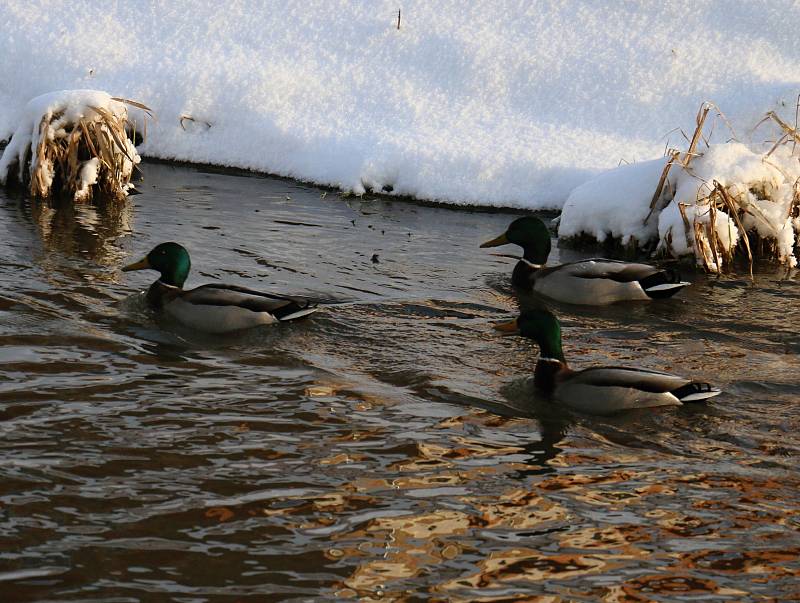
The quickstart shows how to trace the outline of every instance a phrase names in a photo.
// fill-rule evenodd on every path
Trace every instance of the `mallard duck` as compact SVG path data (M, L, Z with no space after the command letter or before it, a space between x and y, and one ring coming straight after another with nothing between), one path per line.
M622 301L646 300L670 297L690 283L681 281L677 273L670 269L661 269L648 264L623 262L614 260L597 258L545 267L551 248L550 234L546 226L539 218L529 216L514 220L503 234L482 244L482 248L494 247L511 243L522 246L523 256L513 269L512 284L523 290L531 290L556 300L573 304L604 305Z
M718 395L722 391L706 383L695 381L672 374L640 368L599 366L576 371L569 369L562 350L561 331L559 320L549 311L538 309L523 312L516 320L495 325L495 329L508 333L516 333L536 341L540 349L540 355L534 371L534 386L545 395L576 410L590 414L608 414L619 410L665 406L678 406L688 402L698 402Z
M178 243L167 242L158 245L139 261L121 268L124 272L149 269L159 272L161 276L148 289L147 300L151 307L164 313L189 327L209 333L222 333L299 318L316 311L317 307L305 298L284 296L260 292L237 286L221 284L206 284L190 290L182 288L188 276L191 265L188 251Z

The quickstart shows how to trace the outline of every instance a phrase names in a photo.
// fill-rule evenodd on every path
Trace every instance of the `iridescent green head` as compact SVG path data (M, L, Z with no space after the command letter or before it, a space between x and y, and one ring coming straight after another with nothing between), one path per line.
M167 242L158 245L139 261L124 267L122 271L132 271L150 269L158 271L161 275L159 280L168 285L182 287L188 276L191 265L189 254L182 245L172 242Z
M561 342L561 330L559 321L550 311L539 309L523 311L518 318L510 322L495 325L496 330L518 334L536 341L540 348L540 353L543 358L550 358L565 362Z
M526 216L515 220L510 224L506 232L496 238L481 244L481 248L494 247L506 244L516 244L523 248L523 257L531 263L541 265L545 264L551 250L551 242L550 233L547 227L539 218L532 216Z

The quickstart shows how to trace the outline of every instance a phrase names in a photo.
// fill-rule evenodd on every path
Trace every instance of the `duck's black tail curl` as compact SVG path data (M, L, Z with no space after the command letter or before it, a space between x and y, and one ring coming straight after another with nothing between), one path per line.
M317 304L305 298L297 297L281 296L291 302L285 306L276 310L273 314L281 321L287 321L294 320L308 316L318 310Z
M708 383L696 382L691 382L670 392L674 396L684 403L689 402L699 402L720 394L721 390L712 386Z
M657 299L668 298L690 284L689 282L682 281L678 272L671 268L665 268L648 276L643 278L638 281L644 291L650 298Z

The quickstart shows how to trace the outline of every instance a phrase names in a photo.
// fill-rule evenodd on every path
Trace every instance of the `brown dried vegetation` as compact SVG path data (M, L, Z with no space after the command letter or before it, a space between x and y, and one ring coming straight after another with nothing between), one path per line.
M7 184L23 186L32 197L43 199L66 197L79 201L90 201L95 193L109 199L120 200L127 196L133 171L140 160L133 143L137 136L135 122L129 121L124 107L117 111L98 106L87 106L81 118L76 121L65 120L65 110L43 115L38 127L38 142L29 146L23 156L10 165ZM121 98L113 98L115 102L136 107L144 111L148 117L152 117L150 109L141 103Z

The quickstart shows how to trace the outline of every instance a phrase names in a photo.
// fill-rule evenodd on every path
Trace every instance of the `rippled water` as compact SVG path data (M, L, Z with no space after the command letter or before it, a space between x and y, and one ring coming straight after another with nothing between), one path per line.
M800 286L795 276L764 268L752 286L747 279L693 277L695 284L673 301L596 309L556 306L564 327L565 351L575 367L610 361L667 369L716 382L726 393L703 406L633 412L605 419L568 415L530 399L522 380L532 369L536 352L528 340L497 337L490 324L515 312L518 304L508 285L509 261L477 248L479 243L502 232L513 216L348 198L285 180L227 175L148 164L142 194L123 207L48 207L0 195L0 597L5 601L246 601L339 599L512 601L541 594L541 601L783 600L800 595L800 508L798 391L800 387ZM119 268L164 240L180 240L191 250L194 270L187 285L220 280L256 288L313 295L335 303L306 321L224 337L202 337L156 321L143 307L140 294L155 273L119 273Z

